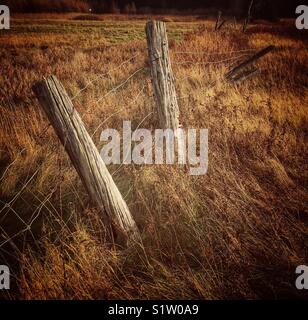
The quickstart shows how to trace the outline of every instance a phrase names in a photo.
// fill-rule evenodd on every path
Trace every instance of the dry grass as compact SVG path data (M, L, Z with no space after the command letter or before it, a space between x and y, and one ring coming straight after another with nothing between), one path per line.
M304 297L294 287L296 265L307 263L307 214L305 204L307 197L306 143L307 133L307 42L294 33L288 24L251 26L245 35L230 26L218 33L212 32L212 22L168 22L172 60L176 77L183 127L209 128L209 171L206 176L190 177L182 166L111 166L110 170L141 230L142 242L124 250L106 244L104 228L51 127L43 137L39 137L47 122L31 92L32 83L44 76L55 73L72 97L92 79L113 69L136 53L141 54L123 68L112 71L80 94L74 101L91 134L98 128L121 128L123 120L132 120L133 127L156 128L157 120L148 70L140 73L115 94L111 94L97 105L96 100L146 62L144 31L144 21L96 21L44 20L41 15L39 20L14 20L12 31L0 35L1 76L0 81L1 106L0 155L2 172L14 160L1 181L1 203L9 202L36 170L41 169L10 207L1 211L2 240L22 230L35 217L30 230L1 246L1 256L10 263L17 256L20 263L16 267L16 289L11 297L30 299L103 299L193 298L211 299ZM258 63L262 74L236 85L223 81L222 76L236 60L215 64L199 64L205 61L216 61L244 55L246 53L220 54L216 53L261 48L273 43L279 48ZM179 51L203 52L205 55L179 54ZM93 136L98 147L100 130Z

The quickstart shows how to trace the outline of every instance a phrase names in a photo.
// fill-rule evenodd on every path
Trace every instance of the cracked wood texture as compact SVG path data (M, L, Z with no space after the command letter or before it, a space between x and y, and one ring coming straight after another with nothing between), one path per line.
M174 130L179 127L179 109L176 94L173 71L172 71L169 54L168 42L165 23L160 21L149 21L146 25L146 32L150 64L151 73L155 96L158 108L158 113L160 125L162 129L170 128Z
M34 85L33 90L61 142L64 146L90 197L103 215L103 219L107 229L116 239L119 235L127 240L137 233L137 228L129 209L112 178L95 145L87 131L79 114L73 105L71 100L59 80L54 76L50 76L49 78L39 82Z

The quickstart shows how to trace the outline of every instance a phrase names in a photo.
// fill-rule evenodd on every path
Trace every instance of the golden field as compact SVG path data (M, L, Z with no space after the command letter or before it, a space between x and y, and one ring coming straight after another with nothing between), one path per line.
M189 176L185 166L108 166L138 225L142 240L129 248L120 248L105 241L105 230L99 215L91 204L79 178L42 111L31 89L36 81L53 74L59 78L73 100L98 148L101 130L108 128L121 129L123 120L131 120L133 129L139 127L155 129L158 122L147 59L144 25L148 17L98 16L96 20L86 20L76 14L58 15L15 15L9 31L0 30L0 177L1 181L0 194L0 264L9 264L14 270L13 288L6 298L19 299L217 299L304 298L304 293L295 289L295 267L308 261L307 172L307 66L308 62L306 32L296 30L292 21L284 21L274 24L260 22L250 25L246 33L242 33L240 23L229 22L218 32L213 31L215 22L191 17L155 17L166 20L173 71L175 75L180 108L180 122L184 128L209 128L209 170L205 176ZM255 51L274 44L277 48L258 62L259 74L242 82L231 83L224 80L224 73ZM146 67L116 91L111 91L140 67ZM131 58L128 64L120 64Z

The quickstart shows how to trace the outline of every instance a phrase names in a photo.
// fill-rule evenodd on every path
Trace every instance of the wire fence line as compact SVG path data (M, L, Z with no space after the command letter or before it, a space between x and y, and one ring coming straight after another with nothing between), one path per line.
M247 54L243 54L243 55L238 56L224 59L215 61L204 61L200 62L192 61L186 61L173 63L176 65L190 64L197 65L203 65L220 64L225 63L227 62L239 60L246 56L247 56Z
M230 51L216 52L207 51L203 52L197 51L171 51L171 53L178 54L184 54L201 55L226 55L236 53L240 53L245 52L249 53L254 52L257 50L255 49L243 49L239 50L234 50Z
M101 127L112 117L119 113L125 108L126 108L136 102L137 100L143 92L145 88L145 85L143 85L143 86L137 93L135 97L129 104L124 107L119 108L118 110L109 116L101 123L97 126L91 135L91 138L95 137L94 136Z
M98 103L107 97L112 93L115 92L126 84L131 79L135 76L142 71L146 69L145 67L141 67L135 71L127 78L118 85L117 85L106 93L105 95L99 98L98 98L96 102Z
M99 75L89 82L74 95L71 99L72 101L76 99L80 94L100 79L105 77L109 75L114 71L118 70L135 59L140 56L141 52L148 50L144 49L124 61L116 67L101 75ZM241 50L237 50L226 52L215 52L213 53L185 51L175 51L172 53L181 54L207 55L216 54L216 55L229 54L243 52L253 52L257 50L253 49L243 49ZM133 72L127 79L126 79L119 84L112 88L103 96L97 99L97 103L109 96L111 93L115 92L122 87L132 78L138 73L147 68L143 67ZM174 62L175 65L188 64L197 64L202 65L215 64L219 64L230 61L239 59L243 57L243 55L235 57L216 61L208 61L200 62L192 61ZM1 182L10 168L17 160L20 155L28 149L22 148L15 158L7 167L4 171L0 179L0 183ZM48 130L51 125L47 123L47 125L41 132L38 138L39 140L43 139L45 134Z
M60 178L56 184L49 193L45 196L43 200L38 199L38 197L34 194L34 197L39 200L39 204L36 209L32 212L31 217L27 223L15 210L12 206L17 199L22 195L23 191L27 188L31 181L35 178L37 174L41 169L44 163L40 163L42 164L36 169L34 173L28 181L24 184L20 190L8 204L7 202L1 210L0 213L5 209L9 210L0 220L4 220L8 212L13 212L17 218L21 221L24 226L25 227L12 236L8 236L4 229L0 226L0 228L2 231L2 237L6 238L4 241L0 242L0 250L5 244L10 243L16 238L29 231L31 235L35 241L35 237L31 229L33 224L39 217L43 208L47 208L46 203L49 202L51 198L64 181L60 171L58 179ZM31 190L32 195L34 193ZM54 218L58 218L55 216L54 214Z
M120 65L104 74L99 75L92 80L85 86L78 91L71 99L72 100L76 99L80 94L92 85L101 78L103 78L110 74L111 72L119 69L126 65L139 56L140 56L140 51L138 53L124 61ZM141 67L128 76L124 81L110 89L106 94L96 100L96 103L98 103L110 95L110 94L115 92L125 85L130 80L136 75L140 72L146 69L146 67ZM240 59L244 57L243 55L238 56L226 59L214 61L197 62L193 61L174 62L175 65L188 64L198 64L202 65L215 64L219 64L236 60ZM28 149L24 148L17 154L14 160L10 163L4 171L0 179L0 183L4 178L8 171L22 154L24 152ZM228 54L242 52L251 52L256 51L253 49L244 49L240 50L225 52L217 52L214 54ZM199 54L203 55L207 53L202 52L180 51L176 51L173 53L190 54ZM49 123L41 132L39 136L39 140L43 139L45 134L48 130L51 125ZM82 115L82 119L87 112L87 111ZM213 54L212 52L208 54Z
M120 65L113 69L102 75L97 76L96 78L91 81L76 94L75 93L74 97L70 99L72 100L76 99L79 95L100 78L106 77L109 74L113 71L117 70L121 68L125 65L130 62L138 56L141 54L137 52L137 54L121 63ZM13 161L7 166L2 175L0 179L0 183L2 181L9 170L23 153L28 149L24 147L21 150L17 155ZM51 124L47 124L43 129L39 135L37 140L42 140L44 137L49 128L50 128ZM118 85L117 88L112 88L106 95L106 96L110 94L112 92L114 92L126 83L127 83L130 78L134 75L130 75L129 78L124 81L122 85Z
M6 209L8 209L14 211L13 207L12 207L16 201L22 194L32 181L38 174L44 165L44 162L41 162L41 163L32 174L30 178L23 184L19 190L9 202L4 203L3 207L0 210L0 214ZM47 157L52 154L53 154L56 148L54 145L53 147L49 153L50 154L45 157ZM1 216L0 222L4 220L6 216L5 214L2 218ZM22 220L21 217L20 220Z
M23 153L28 150L27 149L26 147L23 147L17 154L14 160L11 161L11 162L4 171L0 179L0 183L4 179L6 175L9 170ZM42 140L44 137L47 131L50 127L52 125L48 124L43 128L43 129L39 135L38 138L38 140Z
M150 111L139 123L136 129L136 130L139 129L142 124L149 116L153 114L153 111ZM123 162L117 169L117 170L112 173L112 177L116 175L124 165ZM127 153L124 157L125 161L127 159L128 155ZM133 162L132 165L134 165Z
M50 200L58 188L63 183L63 179L59 177L58 181L53 189L40 201L40 205L34 210L29 220L30 221L25 221L21 215L13 207L16 202L22 195L24 191L28 188L30 184L37 176L44 164L43 161L36 169L27 181L22 185L18 191L9 202L3 204L3 206L0 210L0 215L6 210L8 211L0 218L0 222L4 220L9 212L14 214L18 220L25 226L15 234L10 237L0 225L1 234L5 237L4 241L0 242L0 248L2 248L5 244L10 243L24 233L29 232L34 236L31 229L34 223L39 217L43 209ZM236 51L209 53L203 52L177 51L171 51L172 54L179 55L183 54L203 55L216 55L218 56L238 53L242 53L242 55L223 59L207 61L179 61L175 58L173 62L174 65L194 64L198 65L221 64L238 60L256 50L253 49L245 49ZM90 81L75 94L71 99L73 101L90 87L94 85L98 80L106 77L115 71L119 70L139 57L144 50L141 51L121 63L116 67L103 74L98 75ZM141 67L136 69L124 79L110 89L102 96L98 98L94 103L97 104L108 97L111 94L116 92L122 88L137 75L143 71L148 69L145 64ZM27 149L25 146L17 155L13 161L6 167L0 178L0 183L4 180L10 170L18 160L18 159ZM121 112L124 108L123 106L97 126L91 135L92 138L102 126L113 116ZM144 84L143 86L129 104L124 107L134 104L143 92L144 92L145 86ZM51 125L49 123L41 132L37 140L42 141ZM154 112L150 111L139 124L138 127ZM82 119L91 110L87 110L80 115ZM116 175L122 167L121 165L112 175ZM52 147L51 152L56 151ZM181 97L178 99L185 99L185 97Z
M0 248L2 248L5 244L10 243L16 238L28 231L32 233L31 228L33 224L38 218L42 209L46 203L52 196L58 187L63 182L62 178L53 190L53 191L49 193L41 203L38 209L33 212L29 222L26 222L21 216L13 207L14 203L20 198L23 193L38 174L44 165L43 161L36 169L29 179L23 184L19 190L13 197L9 202L4 203L0 210L0 214L7 210L1 218L0 222L4 220L9 212L13 213L17 218L24 226L21 230L14 234L15 235L9 236L4 229L1 233L5 240L0 243ZM71 100L76 99L80 94L97 81L101 78L105 77L113 71L118 70L128 63L134 60L141 53L137 53L137 54L121 63L120 65L106 73L97 77L90 82L77 93ZM115 92L121 88L127 83L136 75L145 69L144 67L138 69L131 74L123 81L112 88L103 96L98 99L97 103L104 99L112 93ZM11 168L18 159L18 158L28 149L24 147L17 155L13 161L8 165L1 176L0 181L2 182ZM43 139L45 134L51 125L49 123L41 132L39 136L39 140ZM0 230L4 228L0 226Z
M136 54L128 59L124 61L119 65L115 68L112 69L105 73L101 75L99 75L89 82L74 95L71 99L72 101L76 99L80 94L97 81L102 78L106 77L111 74L111 72L121 69L123 66L132 61L140 55L140 52Z

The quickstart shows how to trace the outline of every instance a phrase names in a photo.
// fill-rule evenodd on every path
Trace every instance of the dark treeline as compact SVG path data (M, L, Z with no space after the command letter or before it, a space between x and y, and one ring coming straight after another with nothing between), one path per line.
M178 13L183 14L203 14L212 13L216 10L220 10L227 15L235 15L240 16L246 13L251 0L184 0L117 0L3 0L1 4L7 4L13 12L87 12L91 9L92 12L101 13L111 13L146 14L157 13L174 14ZM268 18L284 16L294 16L296 7L301 1L292 0L287 1L275 0L254 0L253 11L255 17Z

